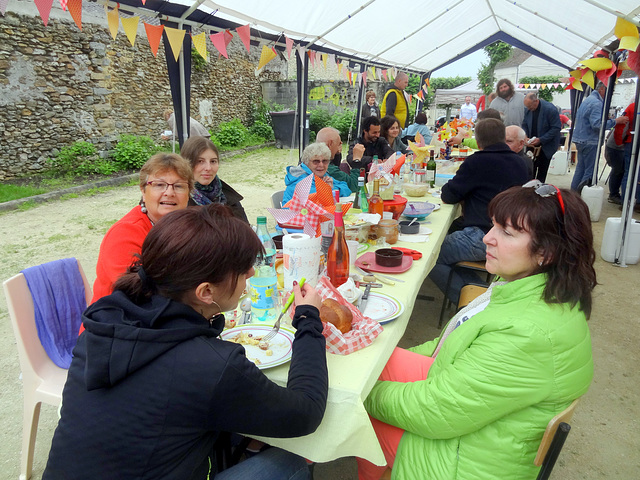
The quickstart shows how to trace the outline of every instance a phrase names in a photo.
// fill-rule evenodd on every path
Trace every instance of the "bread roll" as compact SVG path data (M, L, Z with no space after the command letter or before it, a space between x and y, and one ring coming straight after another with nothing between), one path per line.
M333 299L324 299L320 311L321 321L330 323L340 330L342 334L349 332L351 329L351 324L353 316L350 310Z

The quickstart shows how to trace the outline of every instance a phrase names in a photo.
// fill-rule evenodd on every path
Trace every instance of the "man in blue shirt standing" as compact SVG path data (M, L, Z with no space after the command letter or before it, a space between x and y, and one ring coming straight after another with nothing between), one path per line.
M572 178L571 189L578 191L580 185L592 178L596 158L599 133L602 122L602 116L604 105L603 100L606 88L602 82L598 82L596 87L588 98L582 102L577 112L573 137L573 141L576 145L578 158L573 180ZM606 128L612 128L614 125L628 122L628 118L623 116L613 120L609 119L606 124Z

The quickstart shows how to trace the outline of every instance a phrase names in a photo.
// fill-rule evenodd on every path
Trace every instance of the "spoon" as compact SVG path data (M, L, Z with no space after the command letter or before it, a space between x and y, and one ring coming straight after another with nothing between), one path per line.
M237 324L240 325L250 323L251 313L251 300L249 296L246 296L240 304L240 309L243 313L239 323Z
M408 226L411 226L417 219L417 217L414 217L411 221Z

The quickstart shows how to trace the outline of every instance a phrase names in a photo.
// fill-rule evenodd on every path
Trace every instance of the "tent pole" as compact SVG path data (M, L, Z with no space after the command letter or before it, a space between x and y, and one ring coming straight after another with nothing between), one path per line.
M182 115L182 129L183 134L181 138L180 146L182 147L185 140L189 138L190 130L190 108L188 108L186 97L185 78L185 61L184 57L185 51L185 46L184 43L179 56L179 76L180 92ZM179 30L183 28L183 24L181 21L178 25Z
M304 148L306 147L305 142L305 130L309 128L306 124L306 117L308 82L308 73L309 57L305 52L303 59L300 59L299 53L296 57L297 75L297 117L298 123L295 128L298 128L299 152L299 161L301 161Z
M623 208L621 219L621 226L618 238L618 242L619 248L615 250L619 252L619 256L614 259L614 264L622 267L626 267L626 255L630 233L630 227L633 220L632 216L636 193L638 178L638 137L640 134L640 123L638 117L638 103L640 99L640 82L636 82L635 105L634 117L635 115L634 134L629 170L625 192L625 197L622 204Z
M615 86L616 80L616 75L614 74L609 77L605 98L603 100L603 107L601 125L599 132L594 169L593 170L591 186L597 186L597 179L599 164L601 153L601 149L604 143L604 139L611 101ZM614 54L613 63L617 68L619 57L618 53Z
M359 136L361 129L361 120L362 122L361 113L362 105L364 90L362 87L362 75L361 77L361 81L358 86L357 100L356 105L355 117L356 121L355 138ZM360 71L361 75L366 69L365 63L360 63ZM352 140L351 139L349 134L348 141Z

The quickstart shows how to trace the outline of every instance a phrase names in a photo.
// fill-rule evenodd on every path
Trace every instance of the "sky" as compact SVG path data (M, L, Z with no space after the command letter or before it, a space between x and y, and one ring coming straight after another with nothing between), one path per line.
M457 61L433 72L430 77L445 77L468 76L476 79L481 63L488 63L488 57L482 48Z

